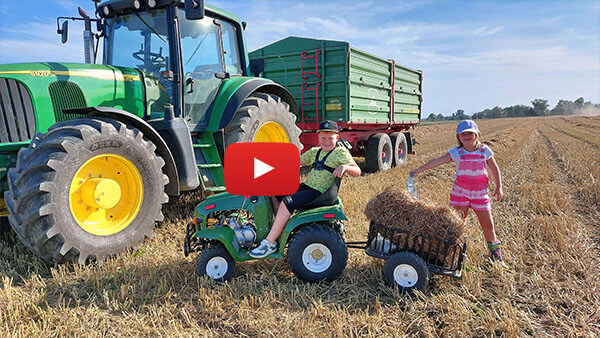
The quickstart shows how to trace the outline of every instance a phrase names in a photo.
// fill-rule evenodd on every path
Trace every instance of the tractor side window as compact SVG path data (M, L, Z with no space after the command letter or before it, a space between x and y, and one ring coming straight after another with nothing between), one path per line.
M238 41L237 28L227 22L222 22L221 26L222 28L223 43L225 64L226 66L226 71L232 75L242 75L242 70L240 60L239 44Z
M180 30L182 59L185 89L184 94L184 115L192 125L207 124L207 110L213 101L221 82L220 78L215 78L215 74L223 72L223 66L221 60L221 51L218 26L214 22L212 18L206 17L201 20L181 20ZM182 10L180 17L186 17Z

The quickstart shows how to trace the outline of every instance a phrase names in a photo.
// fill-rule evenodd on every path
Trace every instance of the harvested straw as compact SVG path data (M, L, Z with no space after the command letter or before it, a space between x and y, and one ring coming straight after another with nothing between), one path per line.
M447 206L441 207L424 200L414 200L407 194L405 190L395 185L387 188L381 193L370 199L366 206L364 213L371 221L390 227L407 231L414 235L429 236L460 244L464 243L466 236L465 222L453 209ZM446 265L451 263L448 259L444 259L445 253L441 252L438 257L441 261L442 259ZM408 247L413 247L414 236L409 239ZM435 251L436 248L428 248L428 250Z

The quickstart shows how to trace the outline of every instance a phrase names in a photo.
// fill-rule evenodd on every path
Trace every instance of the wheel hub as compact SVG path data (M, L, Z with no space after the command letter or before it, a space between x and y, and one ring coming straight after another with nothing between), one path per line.
M143 200L143 182L142 177L138 169L130 160L123 156L115 154L101 154L93 157L86 161L77 171L72 179L69 194L69 204L73 217L80 227L90 233L103 236L115 234L123 230L138 216Z
M217 256L212 258L207 262L206 269L206 274L214 279L218 279L223 277L226 273L228 269L228 264L225 258Z
M310 271L314 273L320 273L326 271L331 265L333 256L331 252L328 247L320 243L314 243L309 245L303 250L302 259L305 268Z
M413 266L406 264L401 264L395 267L393 274L395 282L399 285L403 287L411 287L416 284L418 280L418 276L417 272Z
M113 179L93 178L84 182L80 189L82 201L87 205L94 208L110 209L117 205L121 197L121 186Z
M289 138L284 128L280 124L276 122L271 121L262 125L258 130L254 138L254 142L265 142L286 143L290 142Z

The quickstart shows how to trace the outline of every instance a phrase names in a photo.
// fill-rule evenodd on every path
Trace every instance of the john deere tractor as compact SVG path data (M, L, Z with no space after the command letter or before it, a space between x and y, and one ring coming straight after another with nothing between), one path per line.
M57 18L58 32L66 43L69 20L81 20L85 23L84 38L86 64L51 62L0 65L0 188L4 191L3 210L12 228L27 247L44 259L54 261L99 261L137 245L146 237L152 237L155 223L162 220L161 205L181 192L200 188L209 191L224 191L223 160L224 148L235 142L291 142L301 148L299 137L300 131L295 125L296 103L288 91L270 80L250 77L249 63L244 38L245 23L230 13L206 5L200 0L111 0L95 3L96 13L92 18L79 8L80 17Z

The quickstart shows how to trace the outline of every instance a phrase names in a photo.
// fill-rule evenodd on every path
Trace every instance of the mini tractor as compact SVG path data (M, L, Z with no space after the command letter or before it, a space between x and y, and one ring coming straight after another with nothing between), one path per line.
M297 106L289 91L270 80L250 77L249 63L244 38L245 23L230 13L206 5L200 0L95 0L96 12L93 18L79 8L80 17L58 17L57 24L63 43L68 39L68 20L84 21L84 64L49 62L0 65L0 187L3 191L2 211L21 241L38 256L50 261L101 262L107 257L139 245L145 237L152 237L155 223L162 220L161 206L168 201L168 197L199 188L209 191L224 191L223 158L225 148L233 142L290 142L301 148L299 140L300 131L295 125ZM243 213L229 214L214 210L211 219L243 219ZM268 208L262 206L260 217L267 217ZM102 54L102 64L95 64L97 54ZM231 241L231 234L221 234Z

